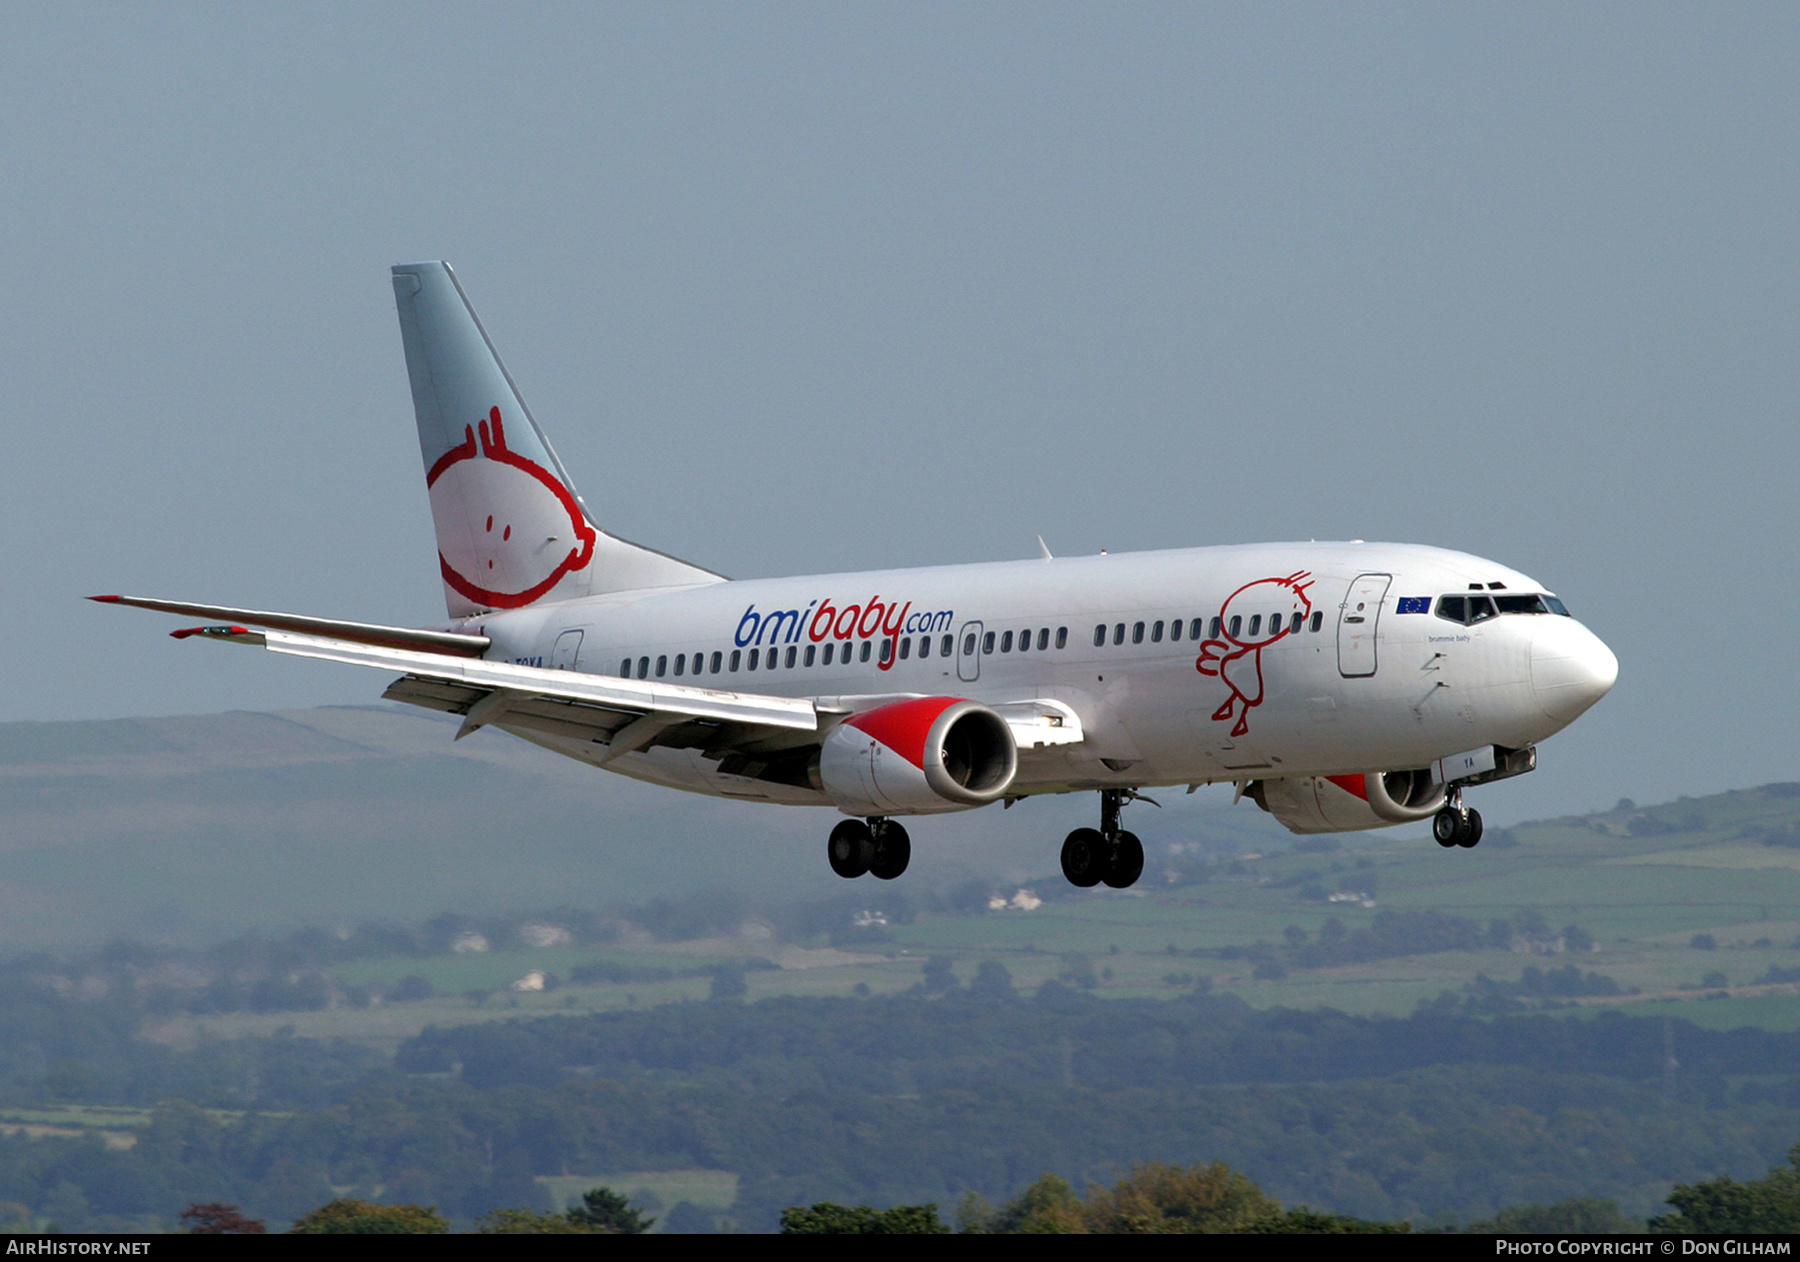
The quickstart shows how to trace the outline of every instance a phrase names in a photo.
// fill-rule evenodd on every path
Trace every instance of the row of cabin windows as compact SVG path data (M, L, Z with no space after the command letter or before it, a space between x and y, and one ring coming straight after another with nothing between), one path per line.
M833 642L821 646L812 644L730 651L729 655L721 651L678 654L673 658L673 670L668 655L642 656L635 660L636 678L715 674L748 670L805 667L851 663L853 659L868 664L875 656L877 641L864 639L859 645ZM931 657L933 645L932 636L919 636L916 648L919 658ZM896 648L892 638L879 641L880 663L887 664ZM902 660L912 657L915 647L912 637L899 640L898 654ZM947 657L953 652L954 638L948 634L941 636L940 655ZM622 659L619 676L630 679L634 673L632 658Z
M672 666L668 655L622 659L619 676L641 678L714 674L835 664L872 661L879 642L879 663L886 664L897 650L899 659L950 657L957 648L953 634L841 643L812 644L738 650L674 655ZM1068 627L984 632L980 638L980 654L1044 651L1068 647ZM1132 644L1145 642L1179 641L1184 637L1197 642L1206 626L1204 618L1194 617L1189 624L1180 620L1133 623L1130 630ZM963 656L976 655L977 633L966 632L962 646ZM1233 638L1243 633L1243 616L1234 614L1225 625ZM1111 628L1111 643L1124 644L1128 624L1118 623ZM1263 614L1250 616L1248 634L1254 638L1262 633ZM1105 646L1109 627L1101 624L1095 627L1094 646ZM1289 631L1300 632L1305 617L1295 612ZM1310 620L1310 631L1321 630L1322 613L1314 612ZM1216 616L1211 619L1210 636L1217 638L1222 622ZM1270 634L1275 634L1276 622L1271 615Z
M1224 622L1217 616L1212 617L1209 624L1199 616L1184 624L1183 620L1146 622L1140 621L1130 625L1129 633L1132 644L1143 644L1147 636L1151 643L1162 643L1166 632L1170 642L1181 641L1185 629L1188 640L1200 641L1203 629L1209 638L1218 639L1222 627L1233 640L1245 634L1254 639L1263 634L1263 614L1250 615L1246 633L1243 615L1234 615ZM1309 618L1295 611L1286 630L1289 634L1298 634L1304 626L1312 632L1321 631L1324 613L1315 610ZM1127 624L1120 622L1110 628L1111 644L1123 645L1127 635ZM1109 639L1109 628L1103 623L1094 628L1094 647L1103 647ZM1281 615L1269 615L1268 634L1272 636L1281 631Z
M724 652L677 654L673 660L673 676L713 674L784 667L842 664L871 661L877 641L863 640L859 647L850 643L778 647L730 651L728 661ZM1217 640L1223 628L1230 638L1263 636L1264 614L1249 615L1247 630L1244 615L1233 615L1222 623L1221 617L1132 623L1129 627L1131 644L1180 640L1200 641L1203 632ZM1438 597L1436 616L1470 624L1507 613L1551 613L1569 616L1565 606L1553 596L1456 596ZM1047 651L1053 638L1050 627L983 633L980 646L981 655L1031 651ZM900 638L896 644L900 660L931 658L934 648L933 635ZM1125 644L1129 626L1122 623L1095 625L1093 639L1094 647ZM668 655L636 658L636 678L663 677L670 673ZM1315 633L1322 629L1323 613L1315 610L1309 617L1293 612L1285 632L1296 635L1304 628ZM955 636L943 633L935 645L937 655L948 659L955 650ZM880 663L886 664L896 650L895 639L880 640ZM965 633L962 652L965 657L976 654L976 632ZM1068 639L1068 627L1054 629L1054 648L1065 649ZM619 676L631 679L634 672L632 658L622 659ZM1281 615L1269 615L1268 635L1279 634Z
M992 655L997 651L1003 653L1031 651L1034 643L1037 651L1045 651L1050 647L1052 632L1049 627L1034 629L1028 628L1020 631L986 632L982 637L982 655ZM1054 645L1059 650L1066 647L1068 639L1068 627L1058 627L1054 633ZM970 632L964 636L963 652L966 657L975 653L975 634Z

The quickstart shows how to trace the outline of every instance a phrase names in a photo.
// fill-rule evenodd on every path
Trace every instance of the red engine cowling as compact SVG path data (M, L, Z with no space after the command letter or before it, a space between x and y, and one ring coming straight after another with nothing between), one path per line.
M825 738L819 755L818 776L822 789L843 812L856 815L912 814L966 809L995 801L1009 789L1017 770L1017 748L1006 722L996 712L971 701L947 697L929 697L898 702L849 717Z
M1303 834L1371 829L1427 819L1443 807L1446 795L1444 785L1433 783L1428 769L1329 777L1297 777L1256 781L1247 790L1260 807L1274 815L1291 832Z

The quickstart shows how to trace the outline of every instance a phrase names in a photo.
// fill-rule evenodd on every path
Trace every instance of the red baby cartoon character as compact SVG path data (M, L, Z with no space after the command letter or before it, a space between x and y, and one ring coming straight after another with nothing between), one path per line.
M1259 579L1243 586L1226 598L1214 623L1214 637L1203 642L1196 666L1200 673L1219 677L1231 691L1226 700L1211 716L1215 722L1237 717L1230 736L1239 737L1247 734L1249 709L1263 702L1262 650L1298 631L1313 609L1307 596L1310 574L1302 570L1286 577Z
M490 608L518 608L543 598L569 573L585 568L593 558L597 535L570 490L549 469L508 448L500 410L495 406L479 425L479 445L475 427L465 427L465 441L448 450L429 469L427 481L438 538L442 575L447 585L473 603Z

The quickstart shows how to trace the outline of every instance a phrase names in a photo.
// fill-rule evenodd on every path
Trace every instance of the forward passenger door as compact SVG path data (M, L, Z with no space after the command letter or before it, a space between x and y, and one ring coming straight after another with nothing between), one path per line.
M1392 577L1388 574L1362 574L1353 581L1340 611L1338 630L1338 655L1340 674L1345 678L1368 677L1376 674L1379 614Z

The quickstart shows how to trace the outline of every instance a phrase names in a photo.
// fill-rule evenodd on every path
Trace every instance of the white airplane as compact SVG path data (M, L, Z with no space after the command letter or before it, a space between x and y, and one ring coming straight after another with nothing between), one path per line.
M1533 770L1537 744L1574 721L1616 682L1617 658L1538 581L1488 559L1426 546L1360 543L1273 543L1098 556L1033 560L737 582L601 530L516 390L448 265L435 261L392 268L449 619L425 630L124 596L92 598L223 622L173 632L397 672L384 697L464 717L457 738L489 725L589 764L674 788L760 802L833 807L847 816L829 833L828 860L839 876L893 879L907 868L911 841L895 817L964 810L1038 794L1099 791L1101 827L1075 829L1061 847L1062 871L1075 886L1132 886L1145 862L1140 840L1121 826L1121 808L1148 787L1229 782L1297 834L1365 829L1430 819L1440 845L1471 847L1481 839L1481 816L1462 801L1465 788Z

